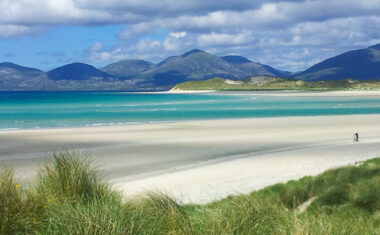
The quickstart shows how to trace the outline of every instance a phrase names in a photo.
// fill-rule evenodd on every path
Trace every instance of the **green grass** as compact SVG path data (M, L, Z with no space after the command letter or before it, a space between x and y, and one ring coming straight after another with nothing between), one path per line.
M315 177L307 177L284 184L277 184L246 195L230 196L222 200L205 205L182 205L164 194L151 193L139 198L123 199L120 193L112 189L97 172L90 160L79 153L56 153L50 162L41 168L36 185L25 185L15 179L13 172L5 169L0 176L0 234L380 234L380 158L367 161L358 165L329 170ZM316 198L304 212L299 212L298 207L312 198Z
M217 90L221 91L258 90L290 90L313 91L340 90L373 90L380 89L380 80L366 81L361 81L350 79L335 81L320 81L316 82L299 80L293 79L288 79L278 78L274 80L267 82L259 84L251 84L247 83L241 84L229 84L225 82L223 78L216 78L203 81L191 81L182 83L175 86L174 89L187 90Z

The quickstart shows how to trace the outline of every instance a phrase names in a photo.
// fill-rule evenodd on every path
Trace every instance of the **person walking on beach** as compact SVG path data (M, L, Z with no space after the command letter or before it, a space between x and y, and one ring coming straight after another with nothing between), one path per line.
M356 133L354 135L354 141L357 142L359 141L359 135L360 134Z

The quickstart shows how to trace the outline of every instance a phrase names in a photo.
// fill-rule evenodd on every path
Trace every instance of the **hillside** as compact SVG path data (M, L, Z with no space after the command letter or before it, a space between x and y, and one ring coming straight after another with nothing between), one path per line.
M44 72L38 69L21 66L13 63L6 62L4 63L0 63L0 90L12 90L27 89L42 90L46 87L51 85L51 83Z
M243 80L238 81L229 79L219 78L210 79L205 81L190 81L176 85L172 90L219 90L223 91L250 90L308 90L312 91L325 90L371 90L380 89L380 80L366 81L351 80L351 79L336 81L306 81L294 79L287 79L268 76L256 76L258 77L253 77Z
M123 60L118 62L110 64L100 69L102 71L117 77L125 79L128 78L135 78L140 76L140 74L147 71L155 66L153 63L147 61L141 60Z
M331 58L325 60L296 75L296 79L301 79L309 81L332 80L339 80L346 79L350 78L358 80L371 80L380 79L380 44L379 44L363 49L349 51Z
M50 79L55 80L87 80L95 78L105 79L110 78L113 76L111 75L101 71L90 65L82 63L73 63L71 64L65 65L54 69L48 72L47 74Z
M7 69L16 71L23 72L26 74L37 74L42 72L43 71L33 68L31 68L18 65L13 63L7 62L2 62L4 63L0 63L0 69L2 70Z
M136 84L135 81L121 80L113 76L101 71L90 65L79 63L74 63L57 68L47 73L37 69L24 67L13 63L0 63L0 91L26 90L29 91L54 90L88 90L92 91L97 90L127 90L136 88Z
M194 49L181 55L176 56L172 56L164 60L151 69L141 74L141 77L146 79L145 83L149 86L171 87L181 82L195 80L203 80L215 77L224 77L234 79L246 78L251 76L264 75L273 75L282 74L282 72L274 69L270 71L263 65L251 61L241 56L230 56L220 57L210 54L198 49Z

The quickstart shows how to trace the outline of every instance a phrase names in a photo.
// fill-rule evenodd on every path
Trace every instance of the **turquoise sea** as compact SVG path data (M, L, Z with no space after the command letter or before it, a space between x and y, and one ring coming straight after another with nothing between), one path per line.
M253 95L232 95L212 93L204 94L158 94L115 92L0 92L0 130L12 129L81 126L114 125L187 120L269 117L294 116L337 115L364 114L380 114L380 98L376 97L289 97Z

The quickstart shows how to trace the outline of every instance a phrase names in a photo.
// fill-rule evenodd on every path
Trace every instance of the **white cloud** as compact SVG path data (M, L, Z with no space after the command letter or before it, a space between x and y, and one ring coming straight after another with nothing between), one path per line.
M177 39L184 37L187 35L187 32L174 32L170 33L170 36L175 37Z
M99 42L98 42L94 43L94 44L91 48L90 50L94 52L99 51L103 49L103 44Z
M335 18L341 18L380 15L380 5L378 0L332 0L310 1L290 1L263 0L259 1L243 0L228 1L224 0L213 1L193 0L164 0L160 1L152 0L75 0L0 0L0 24L33 25L78 24L135 24L144 27L153 22L158 22L163 27L167 27L175 31L182 28L205 29L216 32L216 28L256 26L276 27L292 23L323 21ZM138 28L131 31L139 32Z
M189 49L198 48L221 55L226 54L240 54L254 60L285 69L302 69L316 59L322 59L349 49L365 47L380 41L380 7L379 0L302 0L298 1L276 0L261 0L257 1L247 0L217 0L211 1L195 0L66 0L0 0L0 38L18 37L35 33L47 28L52 28L58 25L87 25L120 24L125 25L125 30L119 33L120 42L106 49L99 41L87 50L89 61L104 62L127 58L137 58L157 61L175 53L182 53Z
M194 38L188 37L186 33L182 32L179 32L178 35L168 34L167 37L161 40L153 40L148 38L139 40L135 42L125 45L110 49L108 48L100 47L100 43L96 43L88 50L88 54L87 59L90 62L103 63L108 63L125 59L141 59L150 61L155 62L159 62L165 58L172 55L179 54L183 53L184 51L192 49L196 46L193 42L196 41Z
M217 33L213 32L209 34L203 34L199 35L198 39L198 43L200 47L216 46L237 45L245 44L249 42L251 40L252 32L250 31L245 31L238 34L233 34Z
M122 39L129 39L140 36L146 34L151 34L158 33L160 29L160 27L154 23L149 23L141 22L143 23L139 23L131 25L129 28L119 33L119 38Z
M112 54L108 52L92 52L89 57L88 60L92 62L106 62L110 61L111 57L112 59Z
M75 0L32 0L34 1L26 0L2 0L0 3L0 23L4 23L24 25L53 25L80 24L84 25L93 24L122 23L122 22L127 23L137 20L139 16L132 12L121 12L117 14L113 14L113 12L107 11L100 9L92 9L88 7L80 7Z
M11 24L0 24L0 38L2 37L4 38L13 37L30 34L35 32L36 30L36 28L31 27L27 26Z

